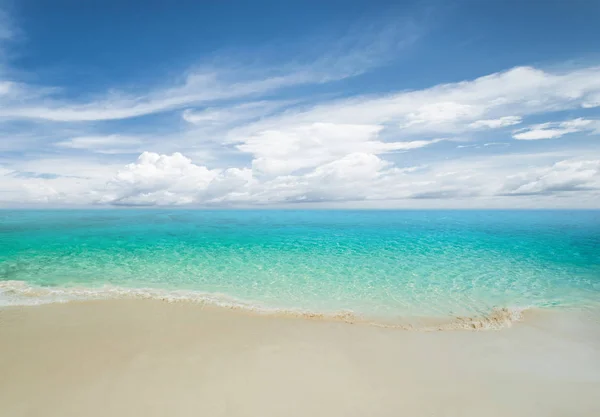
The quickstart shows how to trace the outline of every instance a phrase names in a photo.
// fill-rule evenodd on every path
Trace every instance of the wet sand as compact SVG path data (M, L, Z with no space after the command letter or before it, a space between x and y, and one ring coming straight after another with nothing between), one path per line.
M505 330L423 332L300 318L265 316L186 303L169 303L153 300L115 300L0 308L0 416L256 416L480 416L600 416L600 322L593 316L537 312L527 314L524 320Z

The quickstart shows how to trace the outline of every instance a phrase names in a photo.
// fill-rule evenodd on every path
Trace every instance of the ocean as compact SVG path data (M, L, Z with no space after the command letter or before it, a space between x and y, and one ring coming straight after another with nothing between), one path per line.
M288 312L313 315L358 317L387 323L409 318L485 317L498 311L517 312L530 308L553 309L597 309L600 303L600 211L575 211L425 210L419 211L355 210L244 210L109 209L103 210L0 210L0 306L36 304L86 299L121 298L157 298L172 301L190 301L269 312Z

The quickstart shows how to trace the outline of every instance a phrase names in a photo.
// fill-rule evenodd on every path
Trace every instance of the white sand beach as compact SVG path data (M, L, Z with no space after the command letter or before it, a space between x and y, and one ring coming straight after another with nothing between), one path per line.
M525 320L503 330L422 332L299 318L265 316L186 303L169 303L153 300L115 300L0 308L0 415L41 417L100 416L406 416L600 416L600 324L594 317L543 312L527 313Z

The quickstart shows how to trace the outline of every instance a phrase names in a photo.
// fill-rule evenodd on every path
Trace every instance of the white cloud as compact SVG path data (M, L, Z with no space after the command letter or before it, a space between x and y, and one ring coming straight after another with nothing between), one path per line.
M493 129L519 124L522 122L522 118L518 116L506 116L496 119L479 120L469 124L469 127L475 129L480 129L484 128Z
M328 205L347 201L351 206L363 200L389 206L393 200L396 207L411 206L443 206L453 201L463 201L463 207L484 204L479 202L492 201L505 208L521 204L520 196L527 196L529 202L548 207L575 201L596 207L600 199L600 156L592 154L587 158L570 158L560 154L501 155L450 160L427 166L411 166L400 168L374 154L366 152L353 152L300 173L271 176L265 176L248 168L213 169L193 163L190 159L178 153L167 155L146 152L141 154L136 162L117 168L113 167L101 169L101 164L85 163L89 170L77 176L66 176L79 172L76 168L63 171L64 176L26 175L17 176L14 170L0 167L0 204L12 201L55 204L156 205L190 205L194 206L235 205L252 206L269 204L318 203ZM59 161L49 161L38 166L39 172L50 172ZM21 166L22 170L35 168L31 166Z
M396 171L390 170L390 163L382 160L373 154L353 153L331 162L326 163L303 175L285 175L269 178L255 177L251 169L237 169L213 170L195 164L189 159L178 153L169 156L145 152L138 159L136 163L130 164L120 171L103 187L97 189L95 193L98 202L119 205L154 205L211 204L261 204L309 201L357 200L368 198L370 188L385 175L390 175ZM403 175L405 171L397 171Z
M598 132L600 128L600 121L580 118L575 119L562 122L553 122L534 125L518 130L513 133L513 138L519 140L535 140L559 138L567 134L586 131L593 132Z
M243 180L246 173L245 171L236 169L226 172L215 170L193 164L191 160L179 153L168 156L144 151L139 157L136 163L129 164L117 173L113 179L109 181L98 202L125 205L177 205L197 202L200 195L210 190L211 184L216 189L225 192L232 192L231 183L235 185L236 175Z
M361 97L335 101L315 106L311 109L299 111L268 119L255 124L251 129L271 128L275 125L324 122L344 124L381 124L390 127L402 127L398 131L403 134L461 133L471 128L470 124L483 120L489 121L499 119L503 123L515 123L518 117L552 111L579 108L589 96L600 92L600 68L594 67L559 74L555 74L529 67L517 67L505 72L496 73L469 81L440 85L419 91L408 91L377 97ZM497 122L486 122L491 125Z
M582 107L586 109L597 108L595 107L600 107L600 92L596 92L598 93L593 94L595 93L589 94L586 98L586 100L582 103Z
M55 143L55 146L74 149L87 150L94 152L111 154L112 153L118 153L133 152L137 151L142 142L141 138L112 134L114 135L100 136L87 136L75 137L68 140L62 141Z
M526 115L580 107L590 94L600 91L600 68L593 67L559 74L555 74L528 67L520 67L473 80L436 86L425 90L403 92L377 97L362 97L331 101L309 107L294 108L239 126L231 126L223 129L224 145L235 145L239 151L252 155L254 170L271 175L280 175L314 167L337 159L353 152L378 154L419 148L439 142L441 135L450 137L480 129L493 129L519 124ZM232 108L212 111L205 115L205 119L216 118L223 120L221 113L234 120L236 111L240 111L243 118L247 109Z
M196 125L220 125L233 124L242 121L246 121L267 116L280 109L293 103L284 101L260 101L245 103L224 108L217 107L204 109L200 111L190 109L186 109L182 114L182 118L189 123Z
M524 195L579 191L589 189L600 190L600 160L564 160L556 163L549 167L536 168L531 170L508 177L504 189L505 193L517 195L520 194Z
M566 134L575 132L578 130L560 129L552 129L543 128L539 129L533 129L514 134L513 137L514 139L523 140L532 140L549 139L558 138Z
M449 102L438 101L430 103L424 103L419 106L416 111L401 115L407 120L400 127L407 127L426 124L438 124L442 125L449 122L459 122L465 120L470 120L483 114L485 110L478 106L449 101Z
M270 175L280 175L294 172L301 169L315 167L353 153L368 153L377 154L414 149L426 146L440 141L441 139L400 142L385 142L378 140L378 135L384 126L365 124L337 124L320 122L316 123L292 125L259 131L255 134L229 139L235 143L239 142L236 148L243 152L252 154L255 158L252 163L253 168L259 172Z
M266 180L254 188L253 200L259 204L302 202L314 202L351 201L368 199L374 185L382 179L389 171L390 163L381 159L375 155L366 153L352 153L334 161L326 163L304 174L296 175L285 175Z
M495 128L517 123L519 117L542 112L593 106L600 94L600 68L593 67L562 73L551 73L528 67L518 67L505 72L496 73L470 81L440 85L424 90L403 92L379 97L365 97L329 103L298 114L308 122L355 123L361 124L382 123L394 124L411 132L459 133L471 128ZM284 72L270 68L262 68L260 73L209 67L190 72L182 82L169 87L159 88L142 95L133 95L115 90L103 98L85 103L69 102L53 99L57 89L21 86L21 91L36 90L43 91L45 96L43 103L33 98L14 100L0 109L0 116L9 118L45 119L55 121L82 121L122 119L223 100L242 99L259 96L289 86L324 83L356 75L371 65L371 61L351 65L356 70L347 72L347 64L340 64L344 59L340 58L335 65L316 64L303 66L287 67ZM252 104L235 103L232 110L247 111ZM201 116L188 111L187 118L193 120ZM213 108L208 115L219 118L218 110ZM325 112L329 115L329 120L317 116Z
M354 152L301 174L266 177L257 176L249 169L212 170L195 164L180 154L164 155L143 153L136 163L128 165L112 179L104 190L98 190L101 202L110 204L147 205L276 204L300 202L322 202L376 200L380 201L422 199L442 199L529 195L553 195L575 191L587 190L600 195L600 159L565 159L549 164L534 154L515 166L510 156L491 157L486 159L468 159L462 162L452 161L432 167L409 167L402 170L373 154ZM535 160L542 164L531 167Z
M103 154L99 158L95 156L87 157L58 156L51 158L38 157L26 160L12 160L9 158L4 158L0 159L0 164L12 172L23 172L47 173L56 175L60 177L89 179L104 182L119 169L123 167L123 162L114 161L105 159Z
M221 100L249 97L292 85L322 82L322 74L295 73L258 80L246 80L235 82L229 82L221 78L218 70L208 70L203 72L194 73L187 76L183 83L176 86L156 90L142 96L134 96L121 92L113 92L108 97L92 102L80 104L46 98L42 107L36 100L25 106L16 102L11 105L0 109L0 116L7 118L42 119L53 121L73 122L122 119L131 118L176 109L187 106Z
M72 175L62 175L56 174L54 168L46 172L42 166L39 170L27 170L26 166L22 172L12 169L0 168L0 207L15 203L19 204L65 204L69 205L80 204L89 204L93 202L89 189L99 186L107 180L105 175L101 179L83 176L86 174Z

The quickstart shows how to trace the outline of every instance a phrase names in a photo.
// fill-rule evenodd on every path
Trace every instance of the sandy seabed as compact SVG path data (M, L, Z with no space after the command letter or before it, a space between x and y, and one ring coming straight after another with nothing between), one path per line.
M154 300L109 300L0 308L0 416L80 417L93 416L345 416L438 416L442 417L533 416L600 416L600 322L595 314L530 312L523 321L503 330L422 332L322 320L260 315L189 303L172 304Z

